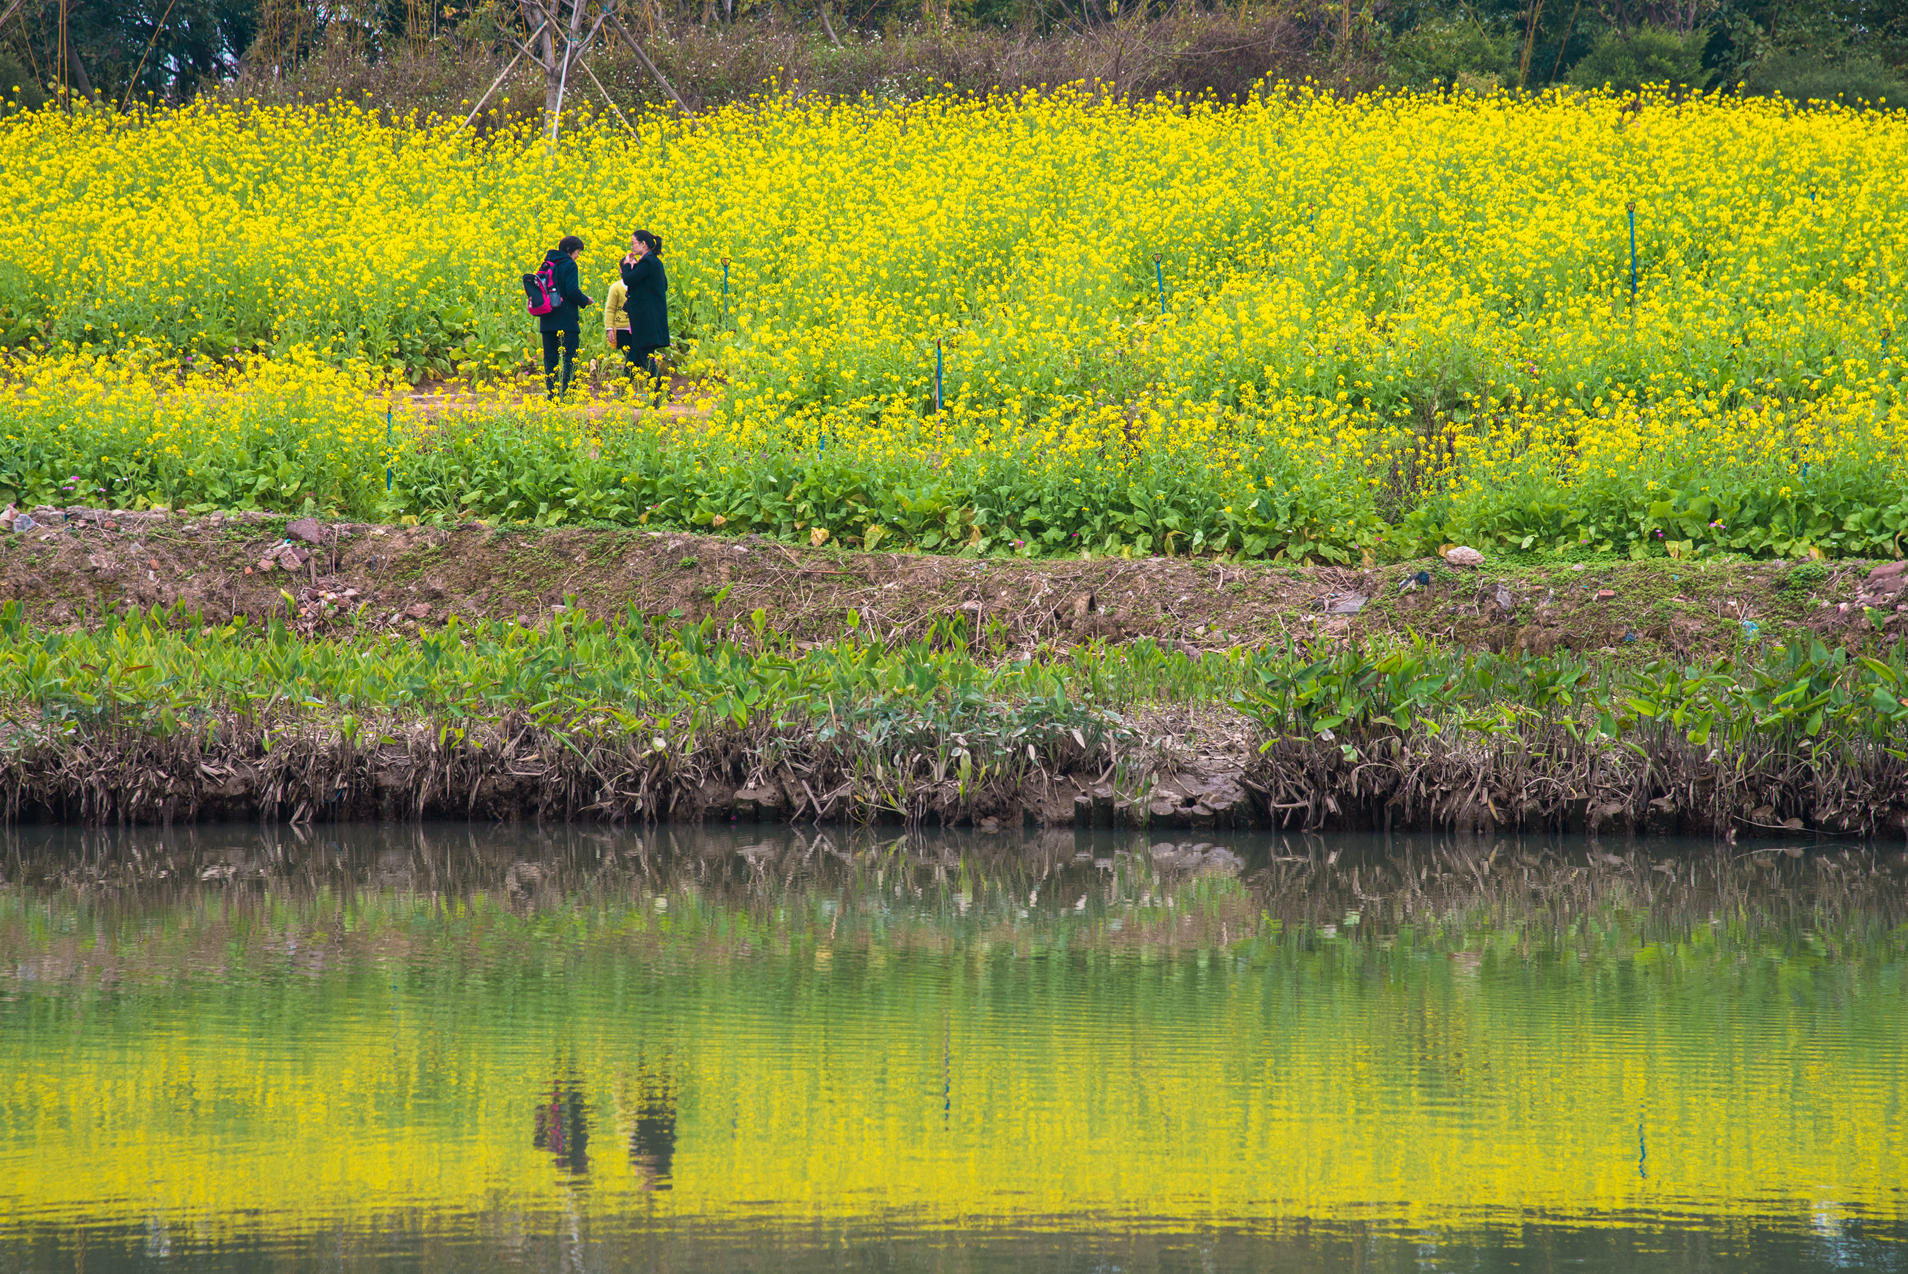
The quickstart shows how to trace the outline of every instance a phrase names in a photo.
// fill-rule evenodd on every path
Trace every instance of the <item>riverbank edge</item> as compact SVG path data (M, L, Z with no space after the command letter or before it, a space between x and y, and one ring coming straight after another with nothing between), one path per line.
M559 732L517 715L481 722L369 720L349 738L334 723L288 718L224 722L210 729L161 735L130 727L68 725L37 734L16 723L4 733L3 800L7 822L102 826L230 821L320 823L381 820L570 821L612 823L838 823L961 826L992 832L1020 826L1204 830L1532 832L1704 836L1725 840L1803 835L1908 840L1908 761L1880 746L1844 741L1807 754L1757 743L1699 748L1669 729L1614 741L1538 724L1492 739L1358 727L1328 738L1267 739L1222 709L1131 713L1107 744L1053 743L981 759L964 774L923 748L901 756L822 738L814 728L760 723L666 744L624 732Z
M1319 830L1538 830L1727 836L1812 832L1894 838L1908 834L1908 766L1878 746L1845 742L1803 754L1751 738L1729 749L1695 747L1669 728L1615 742L1527 721L1500 738L1341 727L1336 737L1272 740L1223 704L1128 710L1112 742L974 759L966 778L948 772L949 747L898 758L797 725L751 727L658 748L647 737L566 733L517 716L467 722L380 712L349 733L320 715L214 716L163 737L132 724L54 722L26 712L0 728L0 812L13 821L79 824L397 819L810 822ZM965 642L982 659L1040 659L1077 645L1149 639L1186 655L1287 641L1317 655L1371 638L1417 636L1452 648L1545 654L1566 648L1612 664L1719 658L1794 636L1856 651L1897 641L1908 617L1908 578L1900 564L1661 560L1540 563L1493 558L1468 569L1437 561L1381 567L1266 566L1193 559L1022 560L815 550L764 539L606 528L399 527L219 513L196 517L74 507L0 540L0 589L33 628L91 628L95 617L136 607L180 608L209 622L278 620L306 641L405 640L446 625L492 620L542 626L580 614L629 614L674 626L703 623L745 645L765 630L796 646L838 640Z

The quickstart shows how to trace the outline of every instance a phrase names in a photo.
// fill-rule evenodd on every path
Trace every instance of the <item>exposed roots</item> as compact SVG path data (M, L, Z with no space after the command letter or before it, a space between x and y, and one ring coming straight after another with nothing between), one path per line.
M494 722L448 724L421 720L369 722L350 739L333 724L228 720L207 731L161 736L131 728L105 727L40 737L13 734L5 779L5 814L10 821L75 822L90 826L241 818L293 822L399 819L694 821L717 818L951 823L1006 810L1055 771L1108 769L1119 740L1061 735L978 761L953 747L909 744L882 751L858 739L824 740L818 730L756 724L698 737L689 745L645 734L561 732L509 715Z
M1505 736L1491 744L1444 735L1378 735L1343 741L1283 740L1268 747L1245 777L1279 827L1300 829L1614 831L1693 835L1774 834L1810 829L1839 834L1900 837L1908 832L1908 764L1878 745L1837 745L1811 757L1756 744L1707 748L1687 744L1668 731L1640 743L1585 742L1554 725L1537 734Z
M1634 832L1729 837L1814 832L1891 839L1908 836L1908 764L1881 747L1839 744L1810 756L1756 745L1697 748L1670 734L1627 744L1583 741L1558 728L1486 742L1453 734L1380 734L1258 742L1242 730L1209 729L1181 740L1182 723L1163 716L1099 736L1062 731L983 748L966 739L887 740L761 722L684 741L620 732L560 732L514 716L486 722L372 721L349 738L333 723L296 718L223 721L210 729L166 735L113 726L10 734L4 793L7 819L103 825L237 819L300 823L379 819L840 822L952 825L973 822L1305 830Z

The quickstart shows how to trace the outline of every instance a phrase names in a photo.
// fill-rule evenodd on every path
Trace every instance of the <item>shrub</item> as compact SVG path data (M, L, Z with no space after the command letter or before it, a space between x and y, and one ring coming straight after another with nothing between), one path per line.
M10 52L0 51L0 117L20 109L34 110L45 104L47 94L30 69Z
M1683 35L1647 24L1628 32L1611 30L1572 69L1568 78L1572 84L1589 88L1608 87L1621 91L1634 91L1646 84L1686 85L1693 88L1703 87L1711 76L1702 67L1703 52L1709 37L1705 29Z
M1908 83L1874 57L1854 56L1838 59L1813 51L1779 52L1749 68L1743 79L1746 92L1803 101L1839 101L1852 105L1876 105L1908 101Z
M1388 81L1411 87L1443 86L1460 82L1460 78L1479 77L1501 84L1507 83L1516 61L1510 36L1494 36L1476 22L1452 22L1426 25L1395 39L1386 50L1384 66Z

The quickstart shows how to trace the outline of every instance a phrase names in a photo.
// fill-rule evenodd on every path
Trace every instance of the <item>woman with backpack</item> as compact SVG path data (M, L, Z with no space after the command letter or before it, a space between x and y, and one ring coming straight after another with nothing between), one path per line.
M625 321L621 333L612 330L611 340L622 348L632 371L639 368L661 393L662 371L655 355L671 345L667 308L667 273L661 260L662 238L644 229L633 232L630 248L620 267Z
M567 235L546 255L540 275L547 271L553 276L557 304L539 317L546 391L552 400L567 393L573 375L573 361L580 344L580 309L594 303L581 291L577 261L586 246L578 236ZM556 379L560 351L561 357L561 383Z

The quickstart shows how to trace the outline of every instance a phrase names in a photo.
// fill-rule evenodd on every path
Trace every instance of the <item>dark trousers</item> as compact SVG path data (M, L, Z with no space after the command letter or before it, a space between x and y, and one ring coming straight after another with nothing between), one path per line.
M616 346L624 355L627 372L633 377L638 371L653 380L661 375L654 356L664 347L656 346L637 347L633 343L633 333L627 330L617 330L616 335Z
M558 331L545 331L541 333L546 392L553 398L567 391L572 379L574 357L580 344L580 328ZM559 350L561 351L561 383L559 388L557 377Z

